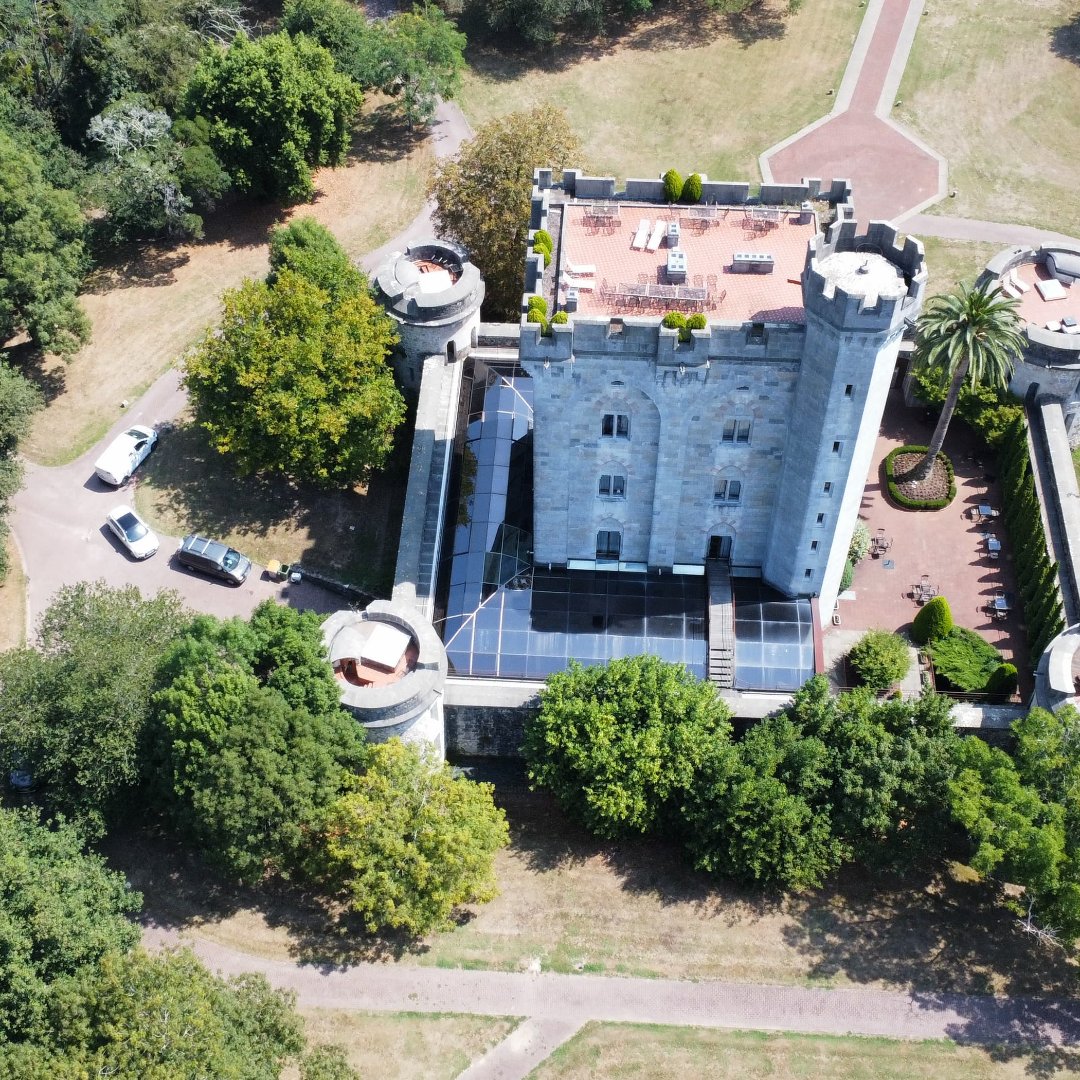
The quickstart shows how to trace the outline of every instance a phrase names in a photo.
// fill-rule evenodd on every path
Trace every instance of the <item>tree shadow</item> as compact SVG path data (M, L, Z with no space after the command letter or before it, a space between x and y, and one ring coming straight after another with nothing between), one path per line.
M3 346L3 350L9 363L39 389L47 404L60 396L66 391L66 378L65 363L57 362L57 358L45 353L31 342L24 338L15 344Z
M1069 22L1053 28L1050 35L1050 47L1054 55L1070 61L1075 64L1080 64L1080 14L1076 14Z
M392 163L407 156L430 135L430 125L419 125L410 130L407 124L397 111L392 101L386 101L376 107L365 111L354 125L350 147L347 153L347 161L380 164Z
M97 266L84 281L81 292L100 295L119 289L137 287L156 287L167 286L175 283L175 271L190 262L190 252L181 248L168 248L155 244L140 245L128 244L122 247L102 252Z
M155 507L159 516L175 523L176 531L192 531L223 538L237 533L263 539L278 535L284 543L295 545L297 534L303 536L299 556L285 555L281 561L295 561L378 595L389 595L392 584L409 470L411 423L401 424L388 465L363 487L325 491L275 474L235 475L227 461L210 446L206 435L188 416L166 429L157 449L142 468L142 482L153 487Z
M397 960L408 954L426 953L427 945L401 934L368 934L360 919L338 904L277 879L268 879L257 888L233 883L193 850L156 826L116 830L101 846L109 865L125 875L131 887L143 894L143 909L138 921L144 928L201 932L210 940L240 951L250 948L267 930L286 934L288 956L297 963L333 970L364 962Z

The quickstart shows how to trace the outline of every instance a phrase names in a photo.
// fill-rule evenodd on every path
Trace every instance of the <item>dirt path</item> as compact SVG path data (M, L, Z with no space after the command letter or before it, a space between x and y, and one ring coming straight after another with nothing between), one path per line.
M888 117L905 67L924 0L871 0L831 114L765 151L759 161L765 180L795 181L814 176L828 182L834 178L850 179L856 211L862 224L876 219L898 220L940 199L945 194L946 160Z

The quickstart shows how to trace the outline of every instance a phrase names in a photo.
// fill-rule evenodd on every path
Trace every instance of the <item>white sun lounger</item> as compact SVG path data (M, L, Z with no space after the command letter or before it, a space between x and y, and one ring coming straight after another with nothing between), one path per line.
M650 219L641 219L636 233L632 241L631 247L635 250L639 250L643 249L649 236Z
M1009 275L1006 275L999 280L999 285L1002 291L1009 297L1015 299L1019 299L1022 294L1014 285Z
M667 222L658 219L645 250L652 252L657 250L667 230Z
M578 265L566 260L565 267L568 273L578 276L593 276L597 273L595 265L587 264Z
M1014 267L1006 276L1012 285L1022 294L1026 293L1031 287L1019 276Z
M573 288L582 291L592 291L595 287L595 282L587 279L576 279L564 274L561 279L563 286L569 289Z

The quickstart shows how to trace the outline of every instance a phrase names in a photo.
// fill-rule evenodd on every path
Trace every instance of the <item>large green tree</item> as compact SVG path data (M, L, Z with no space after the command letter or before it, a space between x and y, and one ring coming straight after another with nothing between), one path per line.
M524 286L524 264L529 221L532 176L537 167L564 168L582 163L583 148L563 110L541 107L514 113L485 123L455 157L437 166L428 191L435 203L433 219L440 234L463 245L485 276L486 306L496 318L516 318Z
M384 464L392 447L394 431L405 416L405 406L386 359L396 339L392 321L363 289L336 298L293 270L274 271L272 284L250 281L224 295L224 318L187 357L185 381L198 423L208 432L214 449L229 455L240 472L274 471L323 486L346 485L359 481Z
M41 163L33 152L20 146L12 136L0 128L0 345L18 333L25 332L40 349L66 355L74 352L90 338L90 323L77 301L77 292L88 262L83 242L84 218L75 197L44 180Z
M390 20L384 46L386 87L396 95L400 110L410 129L431 122L439 100L452 98L460 86L460 77L465 65L463 54L466 40L440 10L428 2L411 12L403 12Z
M63 587L43 614L38 629L38 648L0 653L0 757L7 765L24 760L41 786L48 807L80 820L91 833L98 833L124 807L141 777L144 733L157 666L165 650L188 621L177 594L165 591L145 600L134 586L117 589L100 582Z
M8 567L5 541L8 533L7 516L11 500L22 485L22 466L17 454L19 441L28 434L33 415L42 405L42 395L35 385L3 360L3 354L0 354L0 584L4 580Z
M252 41L242 34L227 48L211 45L190 78L184 101L188 115L208 120L210 145L240 191L305 199L313 195L312 167L337 164L349 148L352 123L363 97L357 84L336 69L330 53L308 37L278 33Z
M509 841L504 813L492 803L492 787L454 776L451 767L396 739L371 747L367 769L351 781L350 788L331 808L326 818L324 842L311 850L311 874L334 892L342 894L370 931L397 929L416 936L447 927L457 905L489 901L497 894L493 862L495 853Z
M338 687L322 652L318 617L268 602L258 607L249 624L200 616L177 642L161 667L164 686L154 697L154 785L175 827L205 850L212 860L242 880L257 881L269 870L287 876L299 866L318 832L325 810L345 789L349 774L362 767L366 753L361 727L340 708Z
M38 1028L45 1014L49 993L56 980L72 974L111 951L126 951L139 940L138 927L126 916L137 911L142 901L119 874L108 870L99 856L85 853L82 834L70 824L43 826L34 810L0 809L0 1046Z
M366 280L330 231L311 217L297 217L288 224L271 230L269 242L269 257L271 272L268 281L271 285L276 283L278 273L284 270L293 271L324 291L336 302L351 296L360 295L366 288Z
M682 665L666 663L652 656L638 656L587 668L573 662L568 670L551 676L540 694L540 709L527 724L523 748L532 782L551 790L565 809L595 833L607 837L647 832L662 824L679 796L686 790L711 744L729 740L729 711L710 684L690 676Z
M308 1064L328 1061L326 1054L304 1055L303 1022L294 1009L295 996L272 989L264 977L250 974L224 980L208 971L190 951L151 954L138 950L126 954L112 953L56 982L43 1020L32 1029L28 1041L0 1047L0 1076L5 1080L77 1080L84 1077L109 1077L113 1080L177 1080L182 1077L226 1080L279 1080L285 1067L299 1065L303 1076ZM338 1056L333 1070L321 1074L334 1080L359 1080Z
M962 388L967 385L1006 389L1016 360L1022 353L1025 344L1017 301L1007 297L995 286L971 287L962 283L954 291L930 298L916 322L916 362L925 371L932 373L949 388L926 455L911 477L920 481L927 478L942 447Z

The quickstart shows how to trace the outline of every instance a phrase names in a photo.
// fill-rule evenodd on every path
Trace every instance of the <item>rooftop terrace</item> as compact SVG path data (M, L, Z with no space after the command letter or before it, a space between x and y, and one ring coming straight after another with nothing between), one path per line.
M577 287L577 314L592 315L664 313L671 310L703 313L719 321L804 323L801 284L808 243L819 229L813 212L761 206L677 206L620 200L603 203L569 201L561 207L561 225L555 235L560 308L565 305L569 287ZM668 272L668 255L676 245L686 256L685 278ZM768 257L772 260L743 260L744 273L735 264L735 253ZM674 223L680 228L677 242L669 241L667 228Z

